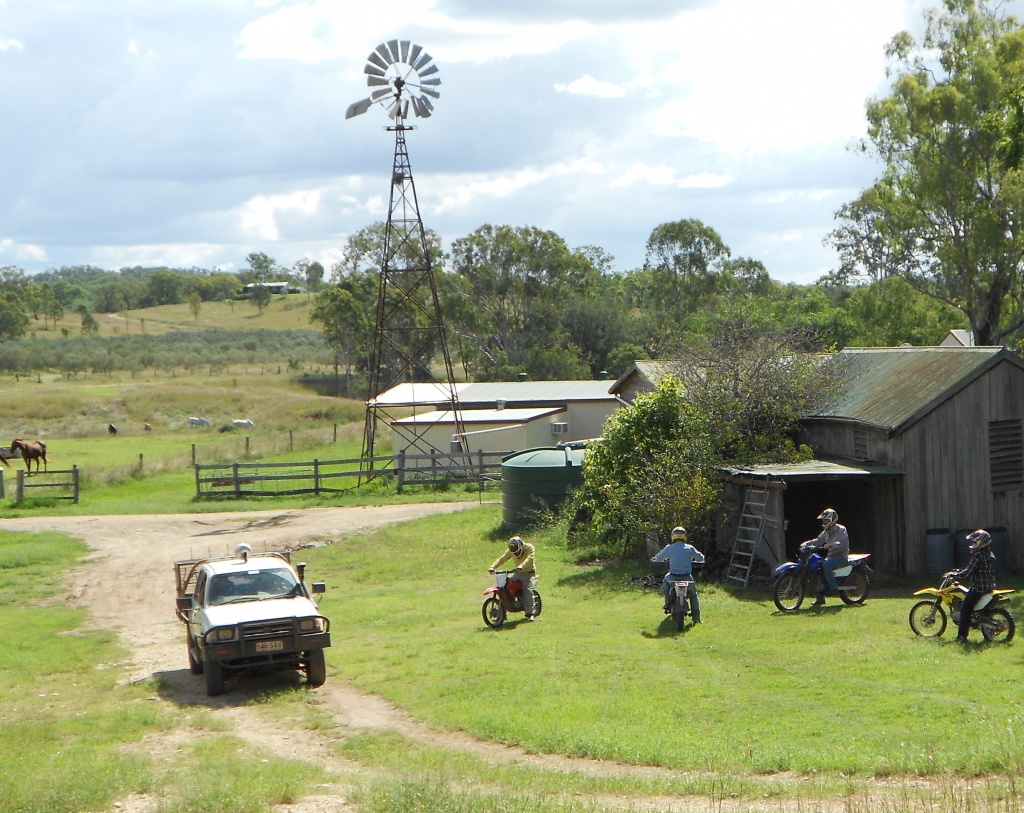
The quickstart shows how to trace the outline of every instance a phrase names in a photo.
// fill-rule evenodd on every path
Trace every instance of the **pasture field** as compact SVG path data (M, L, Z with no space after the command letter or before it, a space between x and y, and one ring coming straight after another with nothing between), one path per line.
M42 380L0 378L0 443L7 444L15 437L45 441L50 469L67 469L76 464L82 472L81 501L77 507L62 501L41 500L19 508L13 505L15 470L25 464L16 459L4 470L7 503L0 503L0 516L48 513L61 514L156 513L306 506L476 498L457 486L444 492L412 487L401 497L383 483L340 495L272 497L238 501L196 500L190 447L195 444L198 463L205 464L248 460L265 462L352 459L361 455L364 407L363 402L319 395L301 375L137 375L118 373L69 381L53 375ZM230 424L233 418L254 420L255 428L240 431ZM190 427L188 416L206 416L212 427ZM118 427L117 436L109 436L107 426L112 423ZM245 456L245 436L250 438L249 455ZM390 449L390 436L383 436L381 442ZM144 423L151 423L152 431L144 431Z
M198 318L194 318L187 303L160 306L117 313L94 313L102 337L146 332L157 335L179 330L201 330L213 327L226 329L317 330L318 326L308 320L313 301L304 294L274 295L262 314L247 301L221 302L211 301L202 303ZM81 316L69 311L55 325L51 322L45 330L42 321L31 321L27 335L37 338L54 338L63 336L62 330L66 330L73 336L81 333Z
M649 564L576 565L555 531L536 539L544 608L541 622L513 622L496 632L485 628L479 613L487 568L503 549L499 508L487 506L452 517L430 518L311 552L309 558L328 581L344 578L344 600L328 594L325 614L342 617L329 658L339 677L397 704L438 729L460 729L484 739L519 745L528 750L742 776L787 772L855 776L1021 773L1024 768L1024 714L1020 644L955 646L952 634L937 642L916 638L906 623L914 584L850 609L833 598L826 610L780 615L765 591L731 591L709 584L700 591L705 624L680 632L661 614L660 595L626 587L627 576L651 570ZM1012 608L1023 619L1021 597Z

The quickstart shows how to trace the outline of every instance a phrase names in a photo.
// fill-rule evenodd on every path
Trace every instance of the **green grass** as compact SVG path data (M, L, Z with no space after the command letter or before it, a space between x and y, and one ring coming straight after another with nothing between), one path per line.
M963 651L948 639L928 642L913 635L907 623L911 589L896 597L872 598L863 608L832 607L785 616L777 613L767 593L730 592L712 585L701 588L706 624L680 634L660 613L660 595L625 588L629 566L579 567L553 537L539 541L540 588L545 600L543 620L534 624L510 623L496 633L485 628L479 614L487 567L502 549L498 508L486 507L455 516L433 517L315 551L308 558L318 578L342 588L328 593L322 606L335 622L329 660L341 678L381 695L438 729L462 729L481 738L522 746L529 750L710 772L767 773L789 771L868 775L1019 772L1024 765L1024 712L1020 700L1022 658L1019 647L973 644Z

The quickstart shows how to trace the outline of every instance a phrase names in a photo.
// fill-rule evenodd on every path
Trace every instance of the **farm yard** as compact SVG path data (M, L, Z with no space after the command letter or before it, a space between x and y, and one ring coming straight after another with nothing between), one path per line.
M478 614L488 566L502 546L497 506L413 505L163 517L27 518L7 521L0 539L0 614L7 660L22 651L21 669L0 672L7 704L0 733L0 807L6 810L161 810L416 811L811 810L1020 810L1018 778L1023 756L1019 647L958 646L914 637L905 621L914 584L888 584L863 607L830 606L782 617L765 592L702 588L705 625L679 633L660 613L660 595L625 586L642 564L577 563L555 527L528 538L537 544L545 612L540 623L487 630ZM328 684L308 693L294 676L236 680L222 698L207 698L187 668L180 625L173 617L172 559L242 542L319 546L302 551L312 577L329 585L321 607L333 622ZM199 758L218 781L201 783L185 777ZM126 578L148 589L120 590ZM110 781L91 781L100 770Z

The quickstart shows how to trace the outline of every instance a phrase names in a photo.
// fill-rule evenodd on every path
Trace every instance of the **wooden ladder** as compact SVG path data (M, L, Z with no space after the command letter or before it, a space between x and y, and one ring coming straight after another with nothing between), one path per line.
M726 576L727 580L737 582L748 587L755 556L755 551L764 535L764 529L767 519L767 506L769 499L769 486L772 476L766 476L763 488L757 488L753 485L748 487Z

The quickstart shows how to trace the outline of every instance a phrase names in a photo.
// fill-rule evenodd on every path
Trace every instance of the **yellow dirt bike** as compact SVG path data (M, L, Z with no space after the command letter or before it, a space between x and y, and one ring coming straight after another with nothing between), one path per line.
M947 626L947 608L954 624L959 624L962 604L968 589L947 575L938 588L930 587L915 592L915 596L927 595L931 598L920 601L911 608L909 619L910 626L917 635L925 637L937 637L943 634ZM1015 633L1015 623L1007 608L1009 594L1016 592L1011 589L998 589L981 597L974 610L971 623L971 629L980 629L985 639L990 642L1010 642Z

